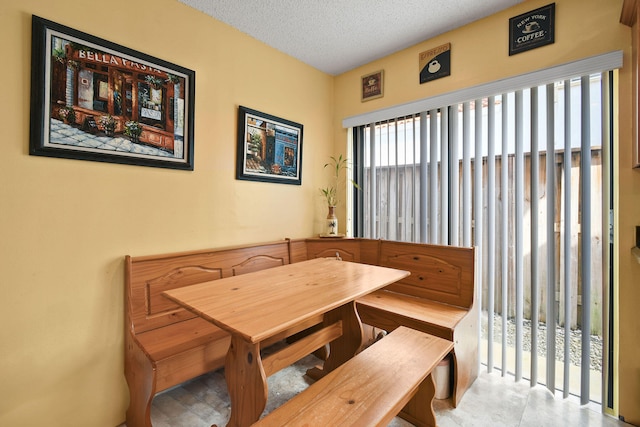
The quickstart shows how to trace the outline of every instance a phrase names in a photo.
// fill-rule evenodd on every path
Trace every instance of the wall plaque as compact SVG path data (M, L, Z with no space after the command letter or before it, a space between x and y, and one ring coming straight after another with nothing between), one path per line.
M444 77L449 76L451 70L450 63L451 43L447 43L437 47L420 53L419 56L420 84Z
M513 55L546 45L554 43L555 29L555 3L554 3L509 19L509 56Z
M383 82L384 75L384 71L380 70L363 76L361 76L361 102L367 101L373 99L383 97L384 93L384 80Z

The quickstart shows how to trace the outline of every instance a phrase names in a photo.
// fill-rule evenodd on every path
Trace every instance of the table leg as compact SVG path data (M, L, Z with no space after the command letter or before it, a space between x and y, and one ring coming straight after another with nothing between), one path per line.
M260 343L249 343L241 337L232 335L231 342L225 361L225 376L231 403L231 414L227 427L242 427L249 426L258 420L266 405L268 393L268 388L260 354Z
M355 302L350 302L325 314L323 322L325 326L330 325L338 321L342 320L342 335L337 339L330 343L329 356L325 361L322 369L314 368L307 371L307 375L314 379L318 379L325 375L355 356L362 342L363 332L362 324L358 315Z

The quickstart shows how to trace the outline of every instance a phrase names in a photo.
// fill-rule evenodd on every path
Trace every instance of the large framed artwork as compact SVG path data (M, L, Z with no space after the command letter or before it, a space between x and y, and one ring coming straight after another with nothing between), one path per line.
M297 185L301 185L302 171L302 157L303 125L298 123L254 110L243 106L239 106L238 113L238 136L236 174L236 179Z
M32 22L31 123L30 136L30 154L34 155L178 169L194 170L194 114L195 72L191 70L42 18L33 15Z

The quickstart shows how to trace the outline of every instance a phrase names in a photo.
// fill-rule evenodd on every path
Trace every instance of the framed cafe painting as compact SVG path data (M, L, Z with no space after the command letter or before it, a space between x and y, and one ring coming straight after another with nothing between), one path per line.
M236 172L236 179L254 181L297 185L301 185L302 171L302 157L303 125L290 120L284 119L239 105L238 113Z
M195 72L191 70L42 18L33 15L32 23L31 121L29 154L33 155L188 170L193 170Z
M384 95L384 70L380 70L366 75L361 76L361 102L383 97Z

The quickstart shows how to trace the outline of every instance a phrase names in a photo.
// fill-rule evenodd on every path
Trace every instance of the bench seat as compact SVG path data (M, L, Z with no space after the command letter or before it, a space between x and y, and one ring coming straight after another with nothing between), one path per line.
M162 295L164 291L203 282L212 281L214 287L217 279L228 277L282 265L289 264L289 241L279 241L259 244L137 257L125 256L125 376L129 389L129 405L126 415L127 427L151 427L150 415L152 398L159 392L196 377L223 367L231 339L229 334L193 313L186 311ZM309 327L314 325L308 324L299 327Z
M453 330L467 314L469 310L433 301L384 290L380 290L360 298L357 302L363 323L375 325L379 328L389 331L398 327L398 318L402 318L403 325L453 341Z
M157 361L165 359L197 347L200 347L209 342L220 339L230 338L229 334L211 323L199 317L186 320L157 329L138 334L136 337L139 342L148 353L151 359Z
M399 327L387 336L366 349L313 384L296 396L257 422L253 426L385 426L397 415L418 426L436 426L432 404L435 388L431 373L441 360L451 351L453 344L449 341L405 327Z
M385 290L380 290L357 300L357 309L363 323L388 331L392 331L402 325L449 340L455 345L451 353L452 359L452 403L456 407L466 391L474 381L477 375L477 335L475 318L477 314L475 310L471 311L446 304Z
M478 316L479 304L475 303L475 249L471 248L357 238L353 239L307 239L305 245L307 258L324 257L339 257L345 260L373 264L410 271L411 275L378 291L357 300L357 309L363 323L371 327L392 331L402 325L452 341L455 345L452 354L452 402L455 407L478 375ZM291 242L296 249L292 258L293 263L302 257L302 243Z

